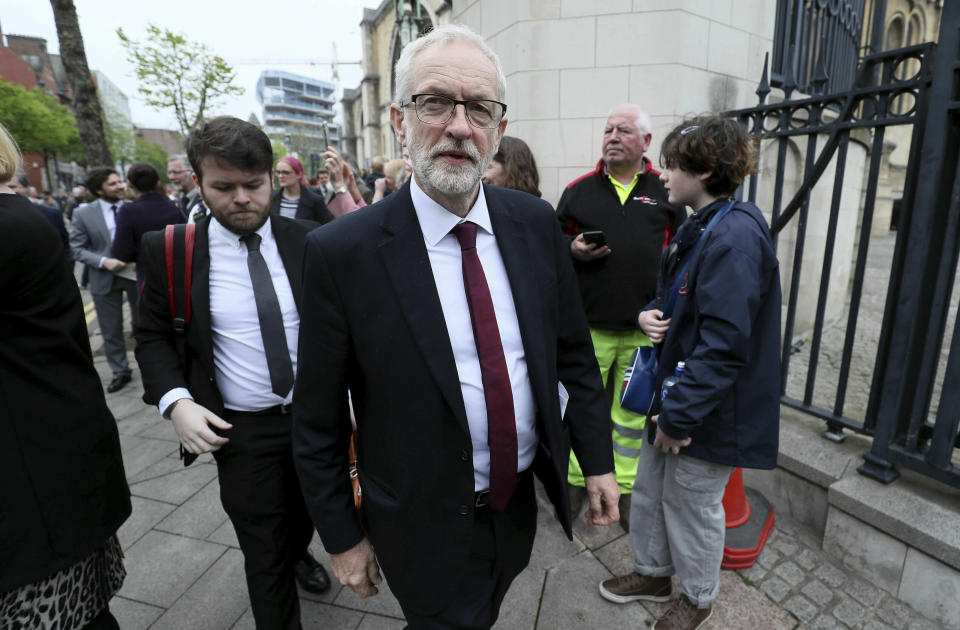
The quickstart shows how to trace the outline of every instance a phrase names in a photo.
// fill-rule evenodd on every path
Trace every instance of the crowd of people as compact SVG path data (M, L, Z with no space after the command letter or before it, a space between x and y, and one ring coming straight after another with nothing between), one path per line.
M76 284L61 257L85 263L114 393L132 380L123 331L123 303L129 303L145 400L173 425L186 466L200 453L214 453L223 506L238 535L256 627L297 630L301 624L297 585L319 593L329 588L329 576L306 549L316 530L338 580L363 597L373 596L385 576L411 629L490 629L513 580L530 560L537 523L533 478L538 476L568 537L580 512L596 527L618 523L630 534L634 571L599 583L600 595L612 602L672 601L654 630L695 630L708 619L718 591L724 532L723 491L733 467L773 468L777 455L780 290L778 265L766 222L756 207L733 196L753 167L753 145L738 122L709 114L685 120L663 139L658 171L648 153L652 138L650 119L636 104L616 107L607 118L596 168L566 185L556 210L542 198L534 153L522 139L506 135L506 82L496 54L471 30L449 24L414 40L399 55L390 119L404 158L373 160L367 173L331 146L312 179L293 155L274 160L269 138L255 125L229 116L211 119L189 134L185 154L171 157L166 174L181 194L173 201L164 194L156 168L141 162L122 175L109 167L88 170L84 185L95 198L73 209L67 236L61 219L22 199L16 150L4 133L0 137L0 221L19 246L4 253L4 273L0 325L1 374L21 379L15 390L0 380L5 434L45 430L48 439L1 440L4 449L36 451L4 459L4 478L24 481L3 491L26 517L0 520L0 539L24 542L1 547L0 622L5 627L55 627L32 621L46 605L45 584L87 589L74 567L92 565L89 604L59 610L61 628L116 628L106 604L124 578L115 530L131 512L116 432L94 371ZM655 397L645 415L621 408L618 394L630 356L639 345L658 348L660 379L685 366L668 398ZM19 402L23 393L54 390L39 408ZM73 385L39 369L54 357ZM349 449L354 448L362 503L351 482ZM95 486L84 474L93 458L99 467ZM70 457L57 460L61 442L71 444ZM63 507L61 518L45 521L44 515Z

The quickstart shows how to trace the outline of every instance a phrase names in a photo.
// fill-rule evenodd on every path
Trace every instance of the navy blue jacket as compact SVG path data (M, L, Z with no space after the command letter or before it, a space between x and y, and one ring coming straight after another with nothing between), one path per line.
M184 219L178 206L159 192L150 192L142 195L136 200L123 204L117 214L115 234L111 251L112 257L127 262L137 262L141 238L147 232L164 229L169 224L183 223ZM143 272L138 267L137 274L137 287L142 286Z
M681 287L667 335L660 350L660 379L672 373L678 361L687 362L681 379L660 410L659 426L663 432L676 439L691 438L691 444L680 451L684 454L714 462L740 467L770 469L777 463L780 406L781 292L778 263L767 223L755 205L740 201L707 235L687 270L687 279ZM719 200L691 216L662 255L657 296L644 310L660 308L701 231L727 200ZM651 442L655 426L649 423Z
M69 240L63 220L63 214L58 208L35 204L33 205L53 226L57 233L63 246L63 253L65 261L69 264L73 262L72 251L69 245Z

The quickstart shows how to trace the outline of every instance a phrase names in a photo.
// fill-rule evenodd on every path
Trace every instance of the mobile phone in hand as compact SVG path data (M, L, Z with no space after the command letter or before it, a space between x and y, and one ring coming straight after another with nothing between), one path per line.
M604 232L601 230L593 230L589 231L584 231L582 234L585 242L589 244L594 244L598 246L602 246L606 245L606 238Z

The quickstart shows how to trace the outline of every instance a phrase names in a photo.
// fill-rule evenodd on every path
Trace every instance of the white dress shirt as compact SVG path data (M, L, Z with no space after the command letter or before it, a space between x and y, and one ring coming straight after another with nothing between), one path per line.
M516 310L507 273L494 235L482 185L476 202L464 220L448 211L427 196L412 177L410 190L416 214L422 230L456 364L472 442L475 490L489 488L490 456L486 405L479 362L469 309L464 288L460 244L450 230L463 220L478 224L476 246L491 295L513 393L518 442L518 471L526 470L533 463L537 442L535 419L535 407Z
M116 217L113 208L118 212L123 202L121 199L115 202L108 202L101 198L97 198L100 205L102 214L110 235L111 242L115 239L116 225ZM103 263L107 256L101 256L98 267L103 268Z
M263 342L253 288L247 264L247 248L237 235L225 228L211 215L208 230L210 266L209 278L210 288L209 293L212 339L216 382L226 408L244 411L257 411L292 401L292 389L284 399L273 393ZM299 316L291 287L268 219L257 232L263 238L259 249L269 270L282 313L288 348L293 369L296 375ZM186 388L176 388L165 394L157 405L162 414L174 400L192 397Z

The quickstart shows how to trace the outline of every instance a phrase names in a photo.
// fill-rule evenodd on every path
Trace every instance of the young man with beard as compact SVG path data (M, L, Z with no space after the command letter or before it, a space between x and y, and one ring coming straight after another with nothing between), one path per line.
M70 244L75 260L88 265L90 269L89 288L94 302L99 328L103 337L107 362L113 374L113 379L106 389L109 394L118 391L132 380L123 333L123 303L125 294L135 321L136 318L136 284L133 278L119 275L127 264L110 255L116 228L117 212L123 203L124 191L124 182L113 169L104 167L88 171L85 178L85 186L98 197L94 201L80 206L74 211L71 223Z
M313 531L292 463L289 415L297 358L303 242L315 223L270 215L273 156L269 138L254 125L232 117L218 117L190 134L186 146L198 187L212 216L197 222L190 279L191 319L181 334L186 351L181 354L171 315L163 231L147 233L141 243L141 263L146 271L136 354L144 378L145 400L172 421L183 448L193 454L213 452L218 468L222 504L235 529L244 558L249 593L257 629L300 629L300 612L295 577L313 592L324 592L330 584L325 571L306 553Z
M462 26L446 25L405 46L398 61L391 120L400 144L409 149L414 175L406 185L376 205L342 217L308 236L305 255L300 367L294 400L294 458L310 511L339 579L363 597L377 593L380 563L411 629L490 629L510 583L528 563L536 529L533 473L541 479L567 534L572 533L565 479L571 441L586 474L593 524L609 524L617 520L618 487L614 479L606 404L569 255L550 204L519 192L480 185L506 127L505 80L497 58L481 38ZM351 432L347 387L356 416L363 521L354 510L346 452ZM570 393L562 416L557 381Z

